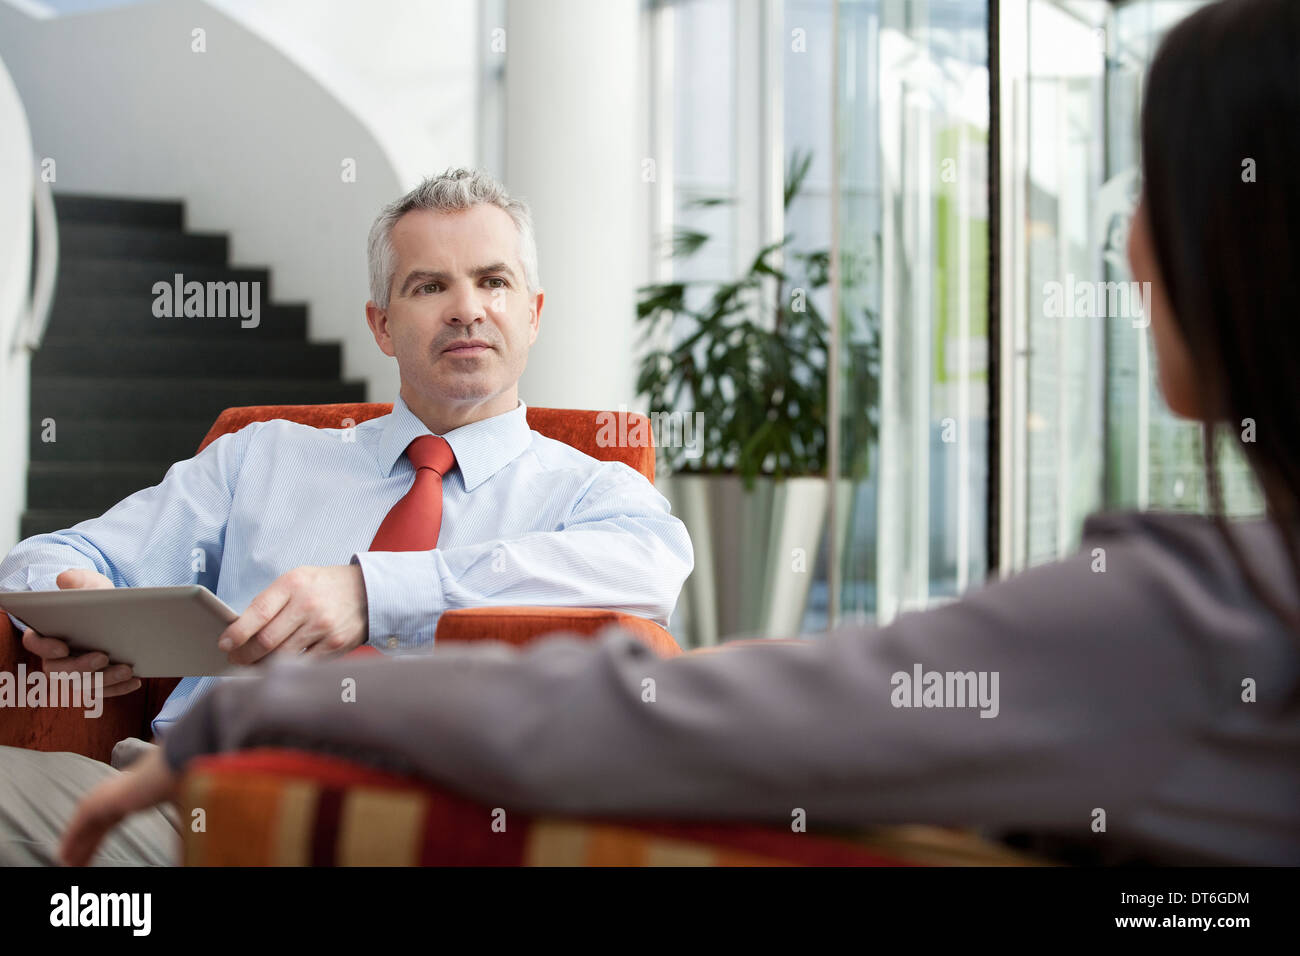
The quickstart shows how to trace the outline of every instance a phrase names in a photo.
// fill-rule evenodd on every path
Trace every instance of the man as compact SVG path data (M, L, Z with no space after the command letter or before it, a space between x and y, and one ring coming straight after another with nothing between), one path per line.
M370 233L367 321L380 349L397 360L401 385L392 414L343 429L318 429L284 421L257 422L213 442L202 454L173 466L160 484L132 495L97 519L21 542L0 565L0 590L203 584L243 614L218 639L234 663L338 655L366 644L391 651L429 648L442 610L485 605L591 606L618 609L666 623L694 557L686 530L646 479L621 463L601 462L529 430L517 385L538 332L543 300L528 208L483 174L456 169L424 183L382 211ZM0 863L54 863L59 829L84 791L116 771L84 757L0 748ZM101 862L172 862L177 837L168 813L156 810L103 847ZM94 653L71 657L66 643L23 628L23 645L44 659L47 671L103 670L109 695L131 693L141 686L128 669ZM215 684L218 678L185 678L152 724L159 738Z

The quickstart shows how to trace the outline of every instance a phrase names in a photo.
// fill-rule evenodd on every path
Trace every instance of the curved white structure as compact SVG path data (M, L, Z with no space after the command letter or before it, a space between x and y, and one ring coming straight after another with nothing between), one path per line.
M201 0L173 0L40 20L0 2L0 51L25 106L37 156L55 160L55 190L185 201L187 229L229 233L232 262L271 266L274 299L310 305L310 338L343 342L344 378L366 380L373 400L390 400L397 390L397 366L374 345L363 315L367 292L365 236L378 209L403 191L391 162L366 126L317 82L260 37Z
M26 320L31 276L33 184L34 175L31 139L23 106L4 63L0 59L0 407L3 411L3 423L0 427L0 553L6 553L17 540L20 516L24 504L28 438L29 354L25 349L10 350L16 332Z

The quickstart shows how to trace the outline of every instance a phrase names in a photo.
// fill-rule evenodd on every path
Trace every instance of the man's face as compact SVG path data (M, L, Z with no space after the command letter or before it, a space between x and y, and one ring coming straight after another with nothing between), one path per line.
M528 351L537 336L544 294L528 295L519 253L519 234L510 215L495 206L477 205L466 211L447 213L419 210L406 213L391 231L396 263L387 310L367 303L367 320L382 351L398 360L402 396L410 408L436 433L508 411L517 406L517 383L525 367Z

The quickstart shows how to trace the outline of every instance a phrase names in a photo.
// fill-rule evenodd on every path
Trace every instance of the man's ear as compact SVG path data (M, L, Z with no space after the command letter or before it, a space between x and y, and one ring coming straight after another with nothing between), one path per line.
M365 308L367 322L378 345L383 353L391 357L395 357L395 350L392 344L392 339L387 328L387 310L379 308L373 301L367 301Z
M544 302L544 290L539 289L536 295L530 321L530 337L529 342L530 346L535 342L539 331L540 321L540 317Z

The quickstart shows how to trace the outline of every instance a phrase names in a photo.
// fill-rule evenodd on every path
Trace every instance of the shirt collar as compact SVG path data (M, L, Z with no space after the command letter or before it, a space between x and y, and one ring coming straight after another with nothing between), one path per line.
M452 448L466 490L470 491L488 479L524 451L531 441L531 432L526 419L526 405L520 400L517 407L507 412L453 429L442 435ZM394 402L392 413L388 416L375 453L380 469L385 476L391 475L398 460L414 438L433 433L409 408L399 394Z

